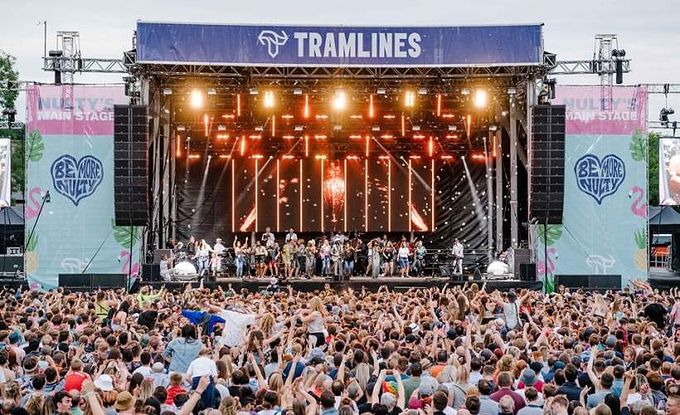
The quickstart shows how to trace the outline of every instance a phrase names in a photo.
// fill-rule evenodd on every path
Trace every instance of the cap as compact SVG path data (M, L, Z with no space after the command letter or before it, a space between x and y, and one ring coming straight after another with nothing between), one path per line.
M152 371L155 373L162 373L164 370L164 366L162 362L157 362L152 365Z
M522 370L522 372L519 380L526 386L532 386L537 382L537 378L536 373L535 371L529 368Z

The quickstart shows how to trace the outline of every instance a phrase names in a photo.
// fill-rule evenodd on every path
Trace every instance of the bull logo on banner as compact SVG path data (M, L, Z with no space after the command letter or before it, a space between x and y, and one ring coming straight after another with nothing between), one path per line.
M101 183L103 179L103 166L100 160L90 155L83 156L79 161L74 157L65 153L52 162L51 171L53 185L56 191L70 200L76 207L81 200L94 194L97 188Z
M268 53L272 58L276 58L279 53L279 47L285 45L289 39L288 35L285 31L281 31L280 34L274 31L270 30L264 30L258 35L258 40L261 45L267 45Z
M607 155L601 159L597 156L592 154L586 154L577 161L574 168L578 188L583 192L591 196L600 206L605 198L616 193L625 179L626 171L624 162L617 156L613 154Z

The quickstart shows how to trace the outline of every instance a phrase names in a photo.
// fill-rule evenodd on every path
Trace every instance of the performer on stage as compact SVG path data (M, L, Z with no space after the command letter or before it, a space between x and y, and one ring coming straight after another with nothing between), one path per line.
M297 242L298 238L296 233L295 233L293 228L291 227L286 235L285 240L285 242Z
M211 262L211 267L212 275L215 276L222 271L222 261L223 259L222 254L226 251L226 247L222 243L222 239L217 237L213 250Z
M410 252L407 241L403 240L397 252L398 257L398 261L400 272L400 277L408 277L409 271L409 258Z
M425 266L425 258L427 251L424 246L422 241L417 241L415 245L414 254L413 252L414 258L412 269L417 276L422 276Z
M463 267L464 247L462 243L456 238L453 245L451 253L453 258L453 272L458 275L463 275Z
M243 278L244 272L244 268L246 263L247 245L247 237L242 245L237 236L235 237L233 245L235 258L236 274L236 278Z
M202 277L204 273L209 273L209 268L210 255L213 251L211 247L207 243L203 238L201 241L197 243L195 258L197 261L197 265L198 275Z

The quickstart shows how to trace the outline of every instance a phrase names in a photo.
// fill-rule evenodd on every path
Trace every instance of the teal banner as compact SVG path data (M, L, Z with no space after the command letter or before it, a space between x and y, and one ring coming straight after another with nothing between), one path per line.
M612 99L603 111L600 86L562 86L557 89L554 104L566 104L565 182L563 225L548 225L546 235L543 225L532 226L532 237L537 258L537 273L544 281L546 290L553 291L555 275L621 275L623 288L632 280L646 280L648 272L647 249L647 153L646 117L647 112L646 91L638 87L613 87Z
M34 85L29 88L27 103L27 180L25 270L32 289L51 289L57 287L59 274L97 273L102 274L139 274L139 251L141 228L114 226L114 196L113 105L127 102L123 87L78 85L72 86Z

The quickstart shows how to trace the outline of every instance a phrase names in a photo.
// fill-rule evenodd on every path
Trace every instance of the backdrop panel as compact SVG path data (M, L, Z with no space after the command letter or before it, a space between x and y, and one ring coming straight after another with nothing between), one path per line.
M532 227L538 262L538 273L541 279L547 273L546 289L551 290L554 274L594 275L598 274L621 275L624 287L632 279L647 279L647 152L646 117L647 112L646 89L637 87L613 87L612 111L601 111L601 90L599 86L559 86L554 104L565 104L567 109L565 155L565 199L562 225L547 225L547 262L545 257L544 230L542 226Z
M113 105L126 103L123 88L118 86L89 86L85 85L67 86L36 85L29 88L27 103L27 169L26 240L25 268L31 288L48 289L57 287L59 273L127 273L132 262L132 274L139 272L138 259L140 228L118 227L114 224L113 133ZM49 191L51 197L40 213L43 196Z

